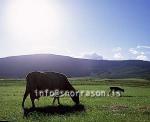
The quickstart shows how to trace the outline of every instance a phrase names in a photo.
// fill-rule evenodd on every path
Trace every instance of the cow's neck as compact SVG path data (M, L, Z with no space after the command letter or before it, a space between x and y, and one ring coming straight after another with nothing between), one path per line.
M76 91L73 86L69 83L67 89L69 91L74 91L75 92Z

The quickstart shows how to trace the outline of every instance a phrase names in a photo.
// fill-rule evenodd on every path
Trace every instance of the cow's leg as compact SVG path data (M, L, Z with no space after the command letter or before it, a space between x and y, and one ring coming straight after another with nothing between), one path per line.
M120 90L120 98L122 96L122 92Z
M112 96L116 96L116 91L114 90L112 90Z
M24 110L24 103L29 93L27 89L24 94L23 100L22 103L22 107Z
M58 104L61 105L60 102L59 97L57 97Z
M110 96L112 96L112 90L110 90L109 95Z
M30 97L32 104L32 108L35 108L35 102L34 104L35 97L34 93L30 93Z
M56 98L57 97L54 97L52 105L53 104L54 105Z

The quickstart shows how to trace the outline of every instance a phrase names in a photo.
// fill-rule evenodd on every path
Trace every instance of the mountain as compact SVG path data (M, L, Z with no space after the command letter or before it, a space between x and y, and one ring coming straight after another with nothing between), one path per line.
M103 78L134 78L132 77L150 79L150 62L146 61L134 60L114 61L110 60L96 60L84 59L74 58L66 56L57 55L49 54L36 54L34 55L13 56L12 57L0 58L0 77L3 78L25 78L25 77L29 72L36 71L51 71L60 72L65 74L69 77L73 77L92 76L97 76Z

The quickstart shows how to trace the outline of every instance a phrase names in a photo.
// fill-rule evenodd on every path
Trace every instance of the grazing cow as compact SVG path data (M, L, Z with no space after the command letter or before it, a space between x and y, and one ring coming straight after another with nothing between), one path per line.
M117 96L115 95L121 96L121 92L125 92L123 91L125 90L119 87L110 87L110 90L109 95L112 95Z
M39 72L32 72L28 74L26 78L27 82L26 87L26 91L25 91L22 103L22 107L24 108L24 104L25 100L30 93L30 97L32 104L33 109L35 107L34 100L39 98L40 96L40 91L44 91L46 90L53 91L55 90L64 91L60 93L55 96L54 97L53 104L57 98L58 102L58 104L60 104L59 100L59 96L65 93L65 91L68 91L69 94L73 101L77 104L79 104L79 93L76 92L76 91L69 82L66 76L62 74L53 72L43 72L45 73ZM73 91L75 94L76 95L71 95L70 93ZM45 94L42 96L46 96ZM37 94L35 92L36 90Z

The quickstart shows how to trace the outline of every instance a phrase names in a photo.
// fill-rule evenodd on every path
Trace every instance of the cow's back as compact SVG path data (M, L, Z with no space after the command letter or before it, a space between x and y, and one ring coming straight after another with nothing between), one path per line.
M29 73L27 76L27 83L30 87L30 88L35 90L36 89L43 90L47 89L52 90L58 89L62 90L66 90L65 89L69 83L66 76L62 74L53 72L31 72L33 73Z

